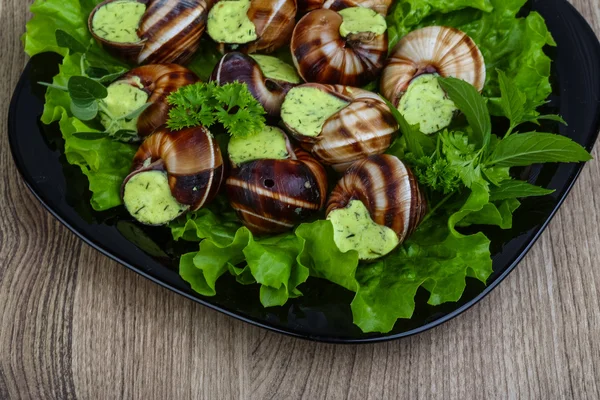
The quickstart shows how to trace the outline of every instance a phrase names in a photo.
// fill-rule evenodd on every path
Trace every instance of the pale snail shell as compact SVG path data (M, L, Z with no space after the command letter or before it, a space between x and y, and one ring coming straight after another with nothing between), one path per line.
M147 171L157 170L166 172L172 195L179 203L189 206L191 211L196 211L215 198L219 191L224 180L224 167L223 160L219 146L208 129L200 126L171 132L166 126L158 130L144 141L134 157L132 172L126 179L123 188L134 175Z
M327 193L327 175L325 169L313 158L307 152L297 148L291 158L284 160L261 160L244 163L234 170L226 183L227 194L232 206L236 211L243 224L255 234L271 234L289 231L299 224L313 218L325 205Z
M424 74L436 73L443 77L452 77L461 79L473 85L478 91L482 92L486 79L486 68L483 55L473 40L466 34L454 28L436 26L432 26L413 31L405 36L396 46L386 64L381 79L381 93L397 107L401 98L414 78Z
M362 7L371 9L384 16L386 16L390 7L392 4L393 0L298 0L299 13L304 13L322 8L338 11L346 8L357 7Z
M297 24L292 36L291 49L294 62L300 75L305 81L327 84L338 84L352 86L363 86L378 78L388 54L388 36L387 31L380 35L368 32L348 35L348 37L341 37L340 28L343 22L342 16L334 11L326 9L319 9L306 14Z
M327 215L335 210L345 208L354 200L359 200L366 206L373 221L378 224L390 228L397 234L400 244L404 242L408 236L414 232L425 216L428 209L426 200L412 171L399 159L390 155L378 155L359 161L350 167L331 194L327 207Z
M296 20L297 9L296 0L251 0L250 7L247 13L248 18L252 21L256 28L256 32L258 39L249 43L238 45L234 44L218 43L218 49L222 53L232 50L240 51L244 53L271 53L289 43Z
M320 135L315 138L303 136L290 127L285 125L289 132L298 140L302 142L302 146L308 150L323 164L330 165L338 171L342 172L347 169L350 164L365 157L384 153L391 145L399 128L396 120L386 104L374 93L358 88L354 88L338 85L326 85L310 83L301 86L317 88L348 102L350 104L330 117L324 124Z
M140 89L146 92L149 97L147 101L153 104L139 116L137 123L138 136L143 138L148 136L154 132L157 128L163 125L167 122L170 106L167 101L169 95L180 88L198 82L199 79L193 72L186 68L175 64L154 64L135 68L118 79L115 83L127 83L137 88L142 85Z
M281 107L286 95L292 87L298 86L290 82L274 79L266 78L257 62L251 57L239 52L232 52L223 56L213 72L211 79L221 85L238 81L246 84L251 93L263 106L270 117L275 118L279 118L281 111Z
M93 37L108 51L115 55L135 64L158 64L171 63L184 64L189 61L200 46L200 41L205 29L208 12L214 1L210 0L133 0L146 6L146 10L139 24L137 31L139 41L132 43L121 43L108 41L97 34L93 28L93 20L96 12L105 5L121 0L107 0L97 5L89 16L88 27Z

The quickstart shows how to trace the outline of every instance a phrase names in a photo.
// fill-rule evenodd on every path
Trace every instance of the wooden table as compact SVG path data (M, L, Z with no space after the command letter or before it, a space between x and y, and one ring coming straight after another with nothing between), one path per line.
M571 196L538 243L510 277L471 311L440 327L410 339L374 345L338 346L312 343L281 336L244 324L198 305L156 285L97 253L56 222L34 199L22 183L9 154L5 122L1 122L0 153L0 399L268 399L305 399L498 398L554 399L559 398L591 399L600 397L600 163L593 161L586 167ZM6 121L10 95L27 60L19 40L29 15L27 9L32 0L0 0L0 121ZM598 0L577 0L573 1L600 34L600 10Z

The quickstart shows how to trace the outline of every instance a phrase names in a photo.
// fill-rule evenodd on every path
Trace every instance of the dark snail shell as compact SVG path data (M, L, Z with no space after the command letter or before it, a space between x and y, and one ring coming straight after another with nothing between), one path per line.
M239 52L232 52L223 56L213 72L211 79L221 85L237 81L246 84L251 93L263 106L271 118L279 118L281 111L281 107L286 95L292 87L298 86L290 82L266 78L257 62L251 57Z
M388 36L387 31L380 35L369 33L350 34L347 38L340 35L340 27L343 21L342 16L335 11L323 9L310 12L297 23L292 36L291 49L294 62L300 75L305 81L327 84L337 84L360 87L378 78L388 54Z
M300 87L313 87L331 94L349 103L349 105L330 117L323 126L321 133L317 138L305 137L286 125L287 130L298 140L302 142L302 146L311 152L314 157L324 164L333 166L337 171L344 172L353 162L372 155L383 154L391 145L399 128L397 122L388 107L376 94L362 89L338 85L306 84Z
M226 184L227 192L231 204L246 227L256 234L273 234L291 230L297 225L312 218L324 207L327 194L327 178L326 171L317 161L302 150L296 150L295 157L285 160L262 160L245 163L233 172Z
M141 82L142 88L149 96L148 101L153 104L139 116L137 124L138 135L143 138L151 134L159 127L163 125L167 122L170 107L167 101L168 96L173 92L184 86L196 83L200 80L193 72L184 67L173 64L162 65L157 64L135 68L117 80L116 83L128 83L137 88Z
M258 39L249 43L239 45L233 44L219 43L218 48L221 53L226 53L227 51L234 50L249 54L258 52L265 53L271 53L289 43L295 25L297 10L296 0L251 0L250 8L247 13L248 18L252 21L256 28L256 32Z
M454 28L448 27L432 26L413 31L405 36L394 49L383 71L381 79L381 93L397 107L401 98L407 90L411 82L420 75L436 73L444 77L452 77L461 79L471 84L481 92L486 80L486 68L483 55L473 40L466 34Z
M223 160L219 146L208 129L201 127L189 128L175 132L163 127L147 138L137 152L134 158L132 172L126 179L123 188L134 175L147 171L156 170L166 171L172 195L179 203L189 206L191 211L196 211L212 200L218 193L224 180L224 169Z
M92 22L97 11L108 3L113 3L120 0L106 0L98 5L89 16L88 27L93 37L109 52L134 64L150 64L173 63L184 64L189 61L200 46L200 41L205 29L208 12L215 0L137 0L138 3L145 4L147 8L140 22L137 32L140 41L133 43L121 43L108 41L94 32Z
M393 0L298 0L299 13L303 13L322 8L338 11L346 8L357 7L362 7L371 9L386 17Z
M400 243L404 242L408 236L414 232L425 216L428 209L426 200L412 171L397 158L390 155L379 155L370 157L356 163L350 167L331 194L327 207L327 215L334 210L346 208L354 200L359 200L366 206L373 221L378 224L392 229L397 235Z

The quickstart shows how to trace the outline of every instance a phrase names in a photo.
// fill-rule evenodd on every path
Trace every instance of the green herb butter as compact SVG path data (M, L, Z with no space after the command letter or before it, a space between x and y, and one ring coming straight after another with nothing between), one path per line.
M140 41L137 31L140 22L146 10L146 6L135 1L123 0L109 3L98 9L93 18L92 23L92 29L95 34L108 41L118 43L135 43Z
M457 110L456 106L440 86L436 75L431 74L427 74L414 79L401 99L399 106L399 110L410 125L420 125L421 132L429 135L449 126Z
M343 17L343 21L340 27L340 33L342 37L346 37L351 34L368 33L373 33L377 35L381 35L387 31L387 24L385 18L377 12L367 8L361 7L353 7L344 9L338 12Z
M285 133L277 128L268 126L258 134L247 137L242 137L236 136L232 137L229 143L228 148L229 157L234 164L239 165L246 162L263 159L271 159L280 160L289 158Z
M388 254L398 246L399 240L395 232L391 229L385 226L379 225L373 221L365 205L360 200L354 200L349 203L348 207L330 212L327 218L332 222L334 230L334 240L340 251L345 252L352 250L357 251L361 260L371 260L376 259Z
M262 55L250 55L258 64L266 78L298 84L302 81L295 68L275 57Z
M104 101L106 109L100 113L101 121L103 125L109 133L113 134L120 130L126 130L137 131L137 118L130 120L122 119L126 116L137 110L145 104L148 100L148 94L142 90L128 83L120 82L116 82L107 87L108 96ZM140 85L139 78L136 78Z
M218 2L211 10L208 17L207 26L207 32L215 42L223 43L242 44L257 40L256 28L253 22L248 18L247 14L251 4L250 0L227 0Z
M141 223L149 225L164 225L170 222L179 216L188 209L188 206L181 204L172 196L168 181L167 174L161 171L150 171L140 173L132 177L125 186L124 191L124 203L129 213Z
M313 87L297 87L290 90L286 97L282 106L281 116L287 126L302 135L310 137L316 137L320 135L324 125L329 118L346 107L349 103L335 96Z

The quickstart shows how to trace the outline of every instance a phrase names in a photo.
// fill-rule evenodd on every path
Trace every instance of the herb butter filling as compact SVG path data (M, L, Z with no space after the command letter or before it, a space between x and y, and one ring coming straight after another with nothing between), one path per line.
M349 103L333 95L313 87L297 87L290 90L283 103L281 113L282 119L287 126L299 134L310 137L316 137L320 135L327 120L350 104Z
M250 55L258 64L266 78L270 79L298 84L302 81L295 68L292 66L275 57L262 55Z
M239 165L246 162L263 159L270 159L281 160L289 158L285 133L277 128L268 126L258 134L247 137L233 136L230 141L228 147L228 151L230 159L234 164Z
M338 12L342 16L343 21L340 27L340 34L342 37L346 37L352 34L367 33L373 33L378 36L384 34L387 29L387 24L385 18L377 12L367 8L361 7L353 7L344 9Z
M152 225L164 225L170 222L179 216L188 209L188 206L179 203L172 195L168 180L167 173L160 171L149 171L142 172L132 177L125 186L123 198L125 206L131 215L139 221L145 224Z
M452 100L451 101L438 82L437 75L429 74L422 75L412 81L404 95L400 100L399 110L409 124L414 125L420 125L422 132L427 135L434 133L449 126L455 114L458 109Z
M128 130L137 132L137 122L139 117L129 120L125 119L125 117L144 106L148 100L149 96L146 92L135 86L130 83L122 82L115 82L107 87L108 95L104 100L105 108L100 112L101 122L108 133L114 134L121 130ZM139 78L136 78L137 84L141 85Z
M371 260L379 258L391 252L398 246L399 242L398 236L392 229L378 224L373 221L365 205L360 200L354 200L349 203L348 207L330 212L326 219L331 220L334 230L334 240L339 250L345 253L352 250L357 251L361 260Z
M250 0L228 0L218 2L211 10L208 16L207 25L207 31L210 37L217 42L221 43L242 44L252 42L258 38L255 25L248 17L247 14L251 4Z
M137 31L141 20L146 10L146 5L134 1L123 0L109 3L98 9L93 18L92 23L92 29L95 34L104 39L110 42L119 43L135 43L140 41Z

